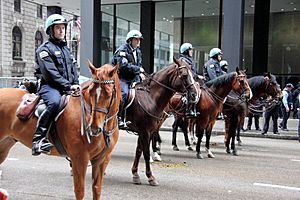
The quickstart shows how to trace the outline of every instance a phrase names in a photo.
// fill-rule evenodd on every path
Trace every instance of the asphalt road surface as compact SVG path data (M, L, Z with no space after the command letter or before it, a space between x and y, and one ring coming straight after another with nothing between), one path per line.
M132 185L131 166L133 161L136 144L137 136L121 131L119 141L113 153L112 160L108 166L104 180L101 199L122 200L153 199L157 200L206 199L220 200L243 199L285 200L300 199L300 143L296 140L287 140L243 137L243 146L238 147L239 156L226 155L223 143L223 136L214 136L210 139L212 143L211 150L217 156L213 159L207 157L203 146L202 151L204 156L203 160L196 159L195 152L187 151L184 145L182 133L179 133L178 140L179 152L173 151L171 147L171 132L161 132L163 141L162 148L162 162L156 162L151 165L153 172L159 183L157 187L149 186L144 171L144 160L141 159L139 171L143 185ZM42 155L37 157L31 156L31 150L18 143L12 149L6 161L0 165L0 188L6 189L10 195L8 200L60 200L75 199L73 188L73 183L68 162L63 158ZM91 168L89 166L86 179L85 199L92 199L91 182Z

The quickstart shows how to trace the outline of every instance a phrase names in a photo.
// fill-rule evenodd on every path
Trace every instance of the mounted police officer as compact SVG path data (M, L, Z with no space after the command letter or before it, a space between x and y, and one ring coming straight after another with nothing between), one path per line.
M222 53L221 49L217 48L212 48L209 54L210 58L204 65L203 69L203 73L206 82L212 80L221 75L224 74L220 66L219 62L221 61L223 53Z
M45 103L47 108L43 111L38 120L36 130L33 138L32 155L38 155L41 153L49 153L53 146L46 138L47 131L58 110L62 94L66 93L76 87L77 88L79 83L75 60L67 46L66 37L66 30L68 22L64 17L58 14L53 14L46 19L45 26L45 32L49 37L48 41L41 45L36 51L36 58L37 68L35 73L40 79L40 85L38 89L38 93Z
M141 79L144 79L144 73L143 75L144 70L142 67L142 55L139 47L140 41L143 37L140 31L136 30L132 30L127 33L126 39L126 44L121 45L116 51L113 56L112 61L113 65L119 64L119 69L118 73L120 80L121 92L122 96L122 100L120 104L118 116L119 124L119 128L126 128L129 122L125 122L124 117L124 109L127 99L130 87L132 83L141 81Z
M193 76L198 76L196 73L196 69L195 64L192 58L193 52L193 48L192 44L188 43L183 43L180 47L180 53L179 60L183 61L189 65L190 65L191 69L193 73ZM189 103L187 106L186 116L189 117L197 117L198 114L196 110L196 103Z
M225 60L221 60L220 62L220 66L223 72L226 73L228 72L228 62Z

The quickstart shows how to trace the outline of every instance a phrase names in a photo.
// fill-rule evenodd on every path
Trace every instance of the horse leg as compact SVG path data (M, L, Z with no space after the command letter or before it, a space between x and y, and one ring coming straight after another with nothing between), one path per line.
M188 136L188 124L187 119L184 119L181 125L181 128L183 132L185 141L186 148L190 151L193 151L193 149L190 144Z
M192 144L195 145L197 144L194 131L194 125L195 125L193 121L191 120L189 120L189 131L190 139Z
M141 143L141 137L143 137L139 135L137 143L136 151L135 156L134 162L131 170L132 171L133 179L133 183L136 184L141 184L140 176L139 176L138 172L138 168L139 162L142 152L141 146L144 146ZM149 161L150 159L150 154L149 156Z
M215 158L214 154L211 152L210 147L210 140L212 128L210 127L208 128L207 128L205 133L206 135L206 150L208 158Z
M179 151L179 149L177 145L177 132L179 124L181 119L179 118L175 118L175 120L172 126L172 134L173 132L172 137L172 142L173 150L175 151Z
M152 174L150 166L150 161L149 163L150 157L150 152L149 148L150 144L149 144L150 142L149 137L146 137L150 134L148 133L146 133L147 135L141 139L142 149L144 157L146 168L146 176L148 177L148 181L151 186L157 186L158 184L158 183L155 178Z
M229 129L231 121L228 116L225 116L225 127L224 142L226 150L226 153L230 154L231 153L230 150L229 146L230 144L230 138L231 140L230 136Z
M238 126L236 134L236 138L238 142L238 145L241 146L242 146L242 142L240 138L240 133L242 125L243 127L244 122L244 118L240 119L240 122L238 124Z
M7 156L9 152L9 151L12 147L17 141L13 138L12 137L8 137L0 141L0 164L3 163Z
M235 144L235 134L234 133L236 132L233 132L231 143L232 154L236 156L238 156L237 150Z
M103 158L103 162L102 163L92 164L92 173L93 187L92 185L93 193L93 199L96 200L100 199L102 186L103 182L103 178L105 171L106 168L109 162L111 157L111 153L108 154L108 155Z
M87 167L88 165L88 156L81 155L77 155L81 153L79 153L76 155L71 157L72 167L73 174L74 190L76 198L76 200L82 200L84 197L84 185Z
M203 157L200 150L201 143L203 136L204 129L200 128L197 124L196 127L196 135L198 138L196 148L196 153L197 151L196 156L198 159L203 159Z
M152 134L152 142L151 140L153 155L153 159L151 159L152 158L150 154L150 161L151 162L156 161L160 161L158 162L162 161L160 154L159 156L160 152L160 148L159 150L157 146L158 145L159 137L160 137L158 132L156 132Z

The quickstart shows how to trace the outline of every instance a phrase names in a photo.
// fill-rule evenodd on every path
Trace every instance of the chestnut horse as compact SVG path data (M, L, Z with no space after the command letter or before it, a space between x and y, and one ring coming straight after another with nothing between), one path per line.
M174 59L174 63L163 68L150 76L144 81L141 83L136 85L135 93L136 93L135 97L131 105L126 109L126 119L131 122L128 126L128 130L138 133L138 137L136 151L134 161L132 168L133 180L133 184L142 184L138 172L138 166L141 155L143 154L145 162L146 171L145 171L149 184L154 186L158 184L150 169L150 152L149 148L150 144L150 140L156 128L164 109L175 92L188 93L189 99L192 101L197 101L199 96L199 91L197 90L196 83L193 77L190 67L184 62Z
M175 96L171 99L170 103L170 107L177 108L173 112L175 119L173 126L173 136L172 143L173 147L177 146L176 141L176 131L178 127L179 123L184 123L183 130L185 135L186 145L190 145L187 136L187 125L190 123L195 124L196 128L195 133L198 138L196 146L196 155L198 159L202 159L203 157L200 150L200 146L203 136L205 130L206 138L206 150L208 157L213 158L214 156L210 149L210 139L212 130L218 115L222 108L224 100L231 90L239 96L243 94L245 98L250 98L251 90L248 84L245 72L240 70L236 67L236 72L232 72L221 76L217 78L206 83L201 88L201 95L200 99L197 104L196 108L200 115L195 118L187 119L184 114L186 112L181 112L178 108L180 104L185 108L185 104L181 101L181 97Z
M95 68L89 61L89 66L92 76L92 80L87 82L82 85L82 92L79 98L71 96L63 112L58 118L56 122L56 126L57 134L66 152L72 163L74 190L76 198L78 200L84 199L85 178L88 162L92 163L92 182L93 199L100 199L101 190L105 168L109 163L112 151L119 137L119 130L117 124L117 114L121 97L120 90L119 81L117 73L118 66L104 65L99 68ZM16 110L21 101L22 97L27 91L14 88L2 88L0 91L0 117L2 121L0 128L0 164L4 161L7 156L10 149L16 142L20 142L29 148L32 148L32 139L35 129L37 121L37 117L32 117L26 121L22 121L16 117ZM60 156L58 149L53 148L49 155ZM82 124L86 125L83 131Z
M240 99L236 94L232 93L229 94L227 99L223 107L223 113L225 120L225 134L224 141L227 153L230 154L231 152L229 147L231 139L231 149L233 155L238 155L237 150L235 146L235 135L237 137L238 142L240 142L240 128L243 126L245 117L248 115L248 106L255 103L254 102L258 99L263 96L267 94L275 98L281 98L282 96L281 90L278 84L274 75L268 73L263 76L256 76L249 79L248 78L248 82L253 92L253 96L249 102Z

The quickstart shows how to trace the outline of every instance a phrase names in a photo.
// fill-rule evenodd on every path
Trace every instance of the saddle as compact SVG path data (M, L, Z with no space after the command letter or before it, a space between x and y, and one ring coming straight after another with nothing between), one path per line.
M39 118L39 117L43 112L46 108L46 104L44 102L38 95L26 93L22 98L22 100L20 104L17 109L16 114L19 119L23 121L26 121L32 117L36 117ZM59 106L58 113L55 117L48 130L47 136L49 139L54 145L58 151L61 156L65 157L68 155L67 154L60 140L56 130L56 122L58 118L63 112L70 98L70 95L63 95L61 98L60 104Z

